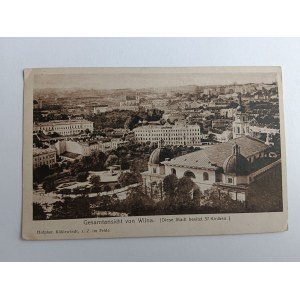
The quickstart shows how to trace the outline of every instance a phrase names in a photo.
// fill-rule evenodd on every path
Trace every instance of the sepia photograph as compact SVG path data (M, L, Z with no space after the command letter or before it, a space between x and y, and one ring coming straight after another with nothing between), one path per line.
M25 70L24 129L24 160L23 236L28 239L105 237L239 233L286 230L287 218L281 80L281 69L276 67L243 67L221 68L139 68L37 69ZM250 219L254 227L247 227ZM269 223L265 229L260 223Z

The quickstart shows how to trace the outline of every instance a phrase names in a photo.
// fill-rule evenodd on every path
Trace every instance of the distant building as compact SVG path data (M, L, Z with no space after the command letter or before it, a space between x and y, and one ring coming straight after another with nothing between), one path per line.
M226 130L221 133L209 132L215 136L215 140L218 142L222 143L227 142L231 139L232 139L232 131L228 130Z
M113 110L112 109L112 108L106 105L107 106L102 106L94 107L94 110L93 111L95 114L108 112Z
M56 162L56 150L52 148L43 149L37 148L33 148L33 167L34 169L40 166L45 165L52 167Z
M45 134L57 133L63 136L74 135L78 134L88 129L91 132L93 132L93 122L91 122L87 120L54 120L56 121L46 122L41 122L33 125L33 133L37 133L41 132Z
M233 108L224 108L220 109L220 115L226 118L233 118L235 113L235 109Z
M200 126L198 125L174 124L176 125L153 125L141 126L133 129L134 134L137 141L142 142L158 142L162 140L166 145L200 145L201 141L200 130Z
M135 96L126 95L125 97L125 101L121 101L120 104L120 109L123 109L132 110L127 108L129 107L132 106L139 106L140 102L140 96L139 92L136 92Z
M94 140L95 141L87 141L83 142L77 141L68 141L64 140L56 142L55 144L55 148L57 152L58 155L62 155L67 152L76 154L84 156L89 156L95 151L100 151L104 152L112 150L117 148L123 145L127 145L129 143L126 141L121 140L123 139L119 139L115 138L117 139L112 139L106 142Z
M168 103L168 101L164 99L155 99L157 100L152 100L152 105L155 107L162 107L167 105Z

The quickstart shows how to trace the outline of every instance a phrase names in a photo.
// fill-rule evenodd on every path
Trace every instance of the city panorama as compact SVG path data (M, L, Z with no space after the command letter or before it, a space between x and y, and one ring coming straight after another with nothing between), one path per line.
M201 74L165 74L126 74L91 76L68 74L61 76L50 75L36 76L32 102L33 118L33 147L32 156L33 178L32 187L33 220L46 220L163 215L277 212L283 211L281 156L280 121L278 83L274 74Z

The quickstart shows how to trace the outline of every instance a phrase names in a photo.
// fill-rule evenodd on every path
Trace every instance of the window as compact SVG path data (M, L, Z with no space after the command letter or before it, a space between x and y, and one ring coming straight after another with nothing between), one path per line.
M203 181L208 181L209 179L209 174L206 172L204 172L203 175Z
M184 174L184 176L191 178L196 178L195 174L194 173L190 171L186 171Z
M171 170L171 174L172 174L176 175L176 171L173 167Z
M228 183L232 184L233 183L233 179L232 178L228 178Z
M157 169L155 168L153 168L153 173L156 173L157 171Z

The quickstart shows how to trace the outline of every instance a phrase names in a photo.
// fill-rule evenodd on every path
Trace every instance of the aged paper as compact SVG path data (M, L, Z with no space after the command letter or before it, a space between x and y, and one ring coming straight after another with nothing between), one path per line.
M287 192L281 67L196 67L192 68L86 68L24 69L24 130L23 153L23 212L22 233L23 239L34 240L164 236L205 235L277 232L287 230Z

